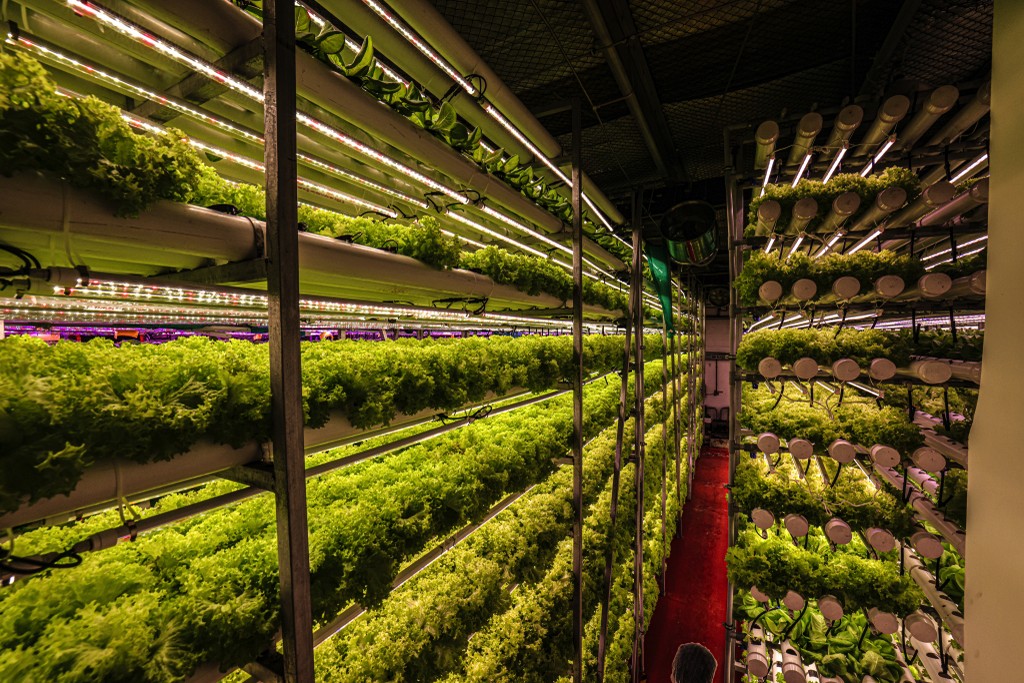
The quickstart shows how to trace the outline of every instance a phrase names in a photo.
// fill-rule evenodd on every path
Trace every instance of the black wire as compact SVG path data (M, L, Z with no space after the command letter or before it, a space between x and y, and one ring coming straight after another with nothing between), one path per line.
M63 569L77 567L82 563L83 559L81 555L71 550L34 557L21 557L9 554L7 551L0 549L0 571L6 575L31 575L51 569Z

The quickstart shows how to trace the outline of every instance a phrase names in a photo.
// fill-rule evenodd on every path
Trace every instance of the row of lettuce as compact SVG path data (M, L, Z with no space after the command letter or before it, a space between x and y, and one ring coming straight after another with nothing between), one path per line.
M476 680L513 680L488 673L495 670L518 680L548 680L568 669L564 621L572 578L566 572L571 515L570 472L552 462L568 453L572 414L571 396L561 396L467 425L425 443L308 480L312 589L316 619L324 624L349 605L359 604L371 610L318 651L318 670L329 680L426 680L446 676ZM129 681L180 681L206 661L228 667L246 664L267 648L278 629L278 584L273 497L267 494L164 528L108 550L85 555L80 566L17 581L0 592L0 606L6 617L0 631L0 675L4 680ZM604 429L618 415L619 382L597 382L586 386L584 431L587 439L584 494L588 509L585 543L588 611L594 610L608 533L608 482L615 445L615 428ZM454 531L483 516L508 493L526 490L526 495L393 594L390 589L399 569ZM660 459L675 457L670 438L666 449L660 429L672 412L661 396L660 360L646 366L648 444L652 475L647 488L660 493ZM18 538L23 552L44 551L76 537L72 531L36 530ZM630 581L626 560L631 522L627 511L617 527L617 582ZM647 519L649 567L661 566L660 506L647 502L657 520ZM631 510L629 467L623 471L620 510ZM532 678L516 677L519 664L536 671ZM342 457L366 445L337 449L330 457Z
M241 214L259 219L265 218L264 190L259 186L226 181L195 151L184 134L173 129L161 135L135 133L118 108L93 97L78 99L59 94L55 82L35 58L20 52L0 53L0 134L5 142L0 153L0 164L6 173L37 172L88 190L109 201L119 215L135 215L161 199L204 206L228 205ZM415 219L379 220L368 217L351 217L313 206L299 205L299 219L308 231L406 255L440 269L467 268L530 294L546 293L566 301L571 298L571 275L549 259L518 254L493 246L469 253L460 239L443 233L436 217L425 215ZM584 285L584 302L613 311L625 310L627 302L619 287L587 279Z
M114 459L147 462L170 459L202 440L239 446L252 441L267 442L271 431L268 347L245 342L187 338L160 345L114 345L108 341L46 343L37 338L14 336L0 341L0 382L4 389L4 408L0 413L0 510L13 510L24 502L69 492L88 467ZM424 410L450 411L520 387L535 391L549 389L573 374L571 338L531 336L439 341L401 340L374 344L346 341L302 345L303 399L307 426L321 427L333 416L342 416L358 428L387 425L400 414L414 414ZM621 367L622 336L587 335L584 342L585 372L607 372ZM646 345L652 358L660 356L661 340L652 337Z

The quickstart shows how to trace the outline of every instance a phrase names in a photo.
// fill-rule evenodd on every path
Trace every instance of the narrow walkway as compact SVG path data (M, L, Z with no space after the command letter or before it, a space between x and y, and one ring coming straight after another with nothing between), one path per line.
M725 449L704 448L695 468L692 499L685 504L680 536L673 541L667 567L666 592L657 603L645 641L646 666L649 683L669 683L673 657L679 645L688 642L701 643L711 651L719 663L715 679L716 683L722 683L724 667L722 661L725 644L724 629L727 585L725 559L728 531L726 490L722 487L728 482L728 455Z

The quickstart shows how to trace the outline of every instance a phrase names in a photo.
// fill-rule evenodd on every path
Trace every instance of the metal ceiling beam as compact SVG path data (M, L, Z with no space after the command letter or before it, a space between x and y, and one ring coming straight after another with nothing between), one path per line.
M922 0L904 0L898 14L893 22L885 39L874 59L871 68L865 77L857 98L874 98L879 97L884 86L882 79L891 65L891 61L905 34L922 3Z
M623 96L626 100L654 163L661 175L671 179L680 179L682 174L673 139L648 67L627 0L582 0L582 5L605 55L607 63Z

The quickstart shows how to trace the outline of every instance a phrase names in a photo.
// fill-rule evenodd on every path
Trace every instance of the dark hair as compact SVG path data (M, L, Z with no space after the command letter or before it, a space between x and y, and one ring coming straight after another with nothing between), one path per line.
M718 664L711 652L701 644L695 643L688 643L680 646L677 651L673 663L673 674L675 683L711 683Z

